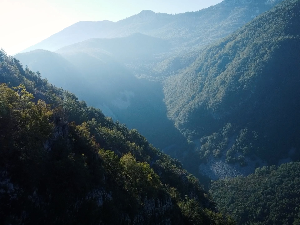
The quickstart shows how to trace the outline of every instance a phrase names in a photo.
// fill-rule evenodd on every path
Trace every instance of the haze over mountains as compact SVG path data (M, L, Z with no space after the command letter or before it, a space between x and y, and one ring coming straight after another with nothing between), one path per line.
M139 14L115 23L106 21L102 22L80 22L67 28L36 45L26 50L41 48L45 50L54 50L70 62L74 68L66 67L62 68L63 63L56 64L56 59L50 59L55 56L44 51L45 57L32 51L26 55L19 54L15 56L25 65L28 65L32 70L40 72L56 85L72 91L90 104L101 108L108 115L142 132L154 145L163 149L169 146L180 145L184 142L181 136L168 119L163 101L162 87L160 83L147 82L150 80L161 80L188 65L194 60L195 55L190 56L188 49L195 49L227 35L255 17L275 5L279 1L242 1L238 3L234 1L223 1L222 3L200 11L175 15L162 14L149 11L144 11ZM61 70L67 71L65 77L76 75L76 79L72 79L72 87L61 80L55 78L52 76L61 77ZM43 67L39 60L51 62L53 68L60 68L56 73L49 74L48 69ZM147 78L141 82L134 77ZM78 72L82 74L79 79ZM142 89L140 83L144 83ZM157 125L161 125L159 130Z
M17 60L34 71L38 71L51 82L57 86L70 90L90 105L100 108L104 114L125 124L130 128L136 128L152 144L182 162L185 168L199 178L201 183L209 187L211 179L216 181L210 191L218 203L217 208L224 213L232 215L238 224L256 223L261 224L290 224L299 222L299 211L295 206L300 203L298 192L290 189L299 190L297 176L299 170L300 150L300 56L300 0L269 0L263 1L249 0L245 1L225 0L219 4L200 11L174 15L163 14L146 11L115 23L107 21L97 22L79 22L16 55ZM162 173L171 169L173 178L178 166L168 162L165 158L160 163L149 160L156 151L141 138L134 139L140 146L135 148L128 141L129 133L118 123L107 128L93 130L93 122L82 120L81 130L87 129L121 159L130 150L139 163L145 162L155 169L156 163L165 169ZM84 118L85 104L71 96L72 101L67 101L70 122L79 115ZM13 66L3 67L1 71L13 71L6 68L21 68L16 61ZM52 98L50 92L34 88L33 93L37 94L41 91ZM201 217L196 213L194 218L213 219L206 213ZM70 102L76 102L80 107L73 111ZM3 56L5 66L13 62ZM176 199L177 204L182 210L182 199ZM103 141L101 134L109 139L109 144ZM245 176L224 181L222 178ZM185 201L190 204L186 209L194 208L191 201ZM257 210L249 206L254 204L260 205ZM181 220L188 220L183 211ZM288 205L289 209L284 213L284 204ZM256 178L262 182L253 185ZM4 75L3 82L10 83ZM126 210L118 208L119 211L126 214ZM276 194L276 201L270 198ZM215 214L214 208L207 207ZM278 186L283 190L278 194ZM29 81L26 87L32 88ZM275 202L280 202L278 208ZM142 161L139 154L144 156Z
M42 49L55 51L62 47L92 38L106 38L125 37L135 33L140 33L168 40L173 43L173 47L190 46L208 44L231 33L260 14L270 9L282 0L256 0L244 1L226 0L216 5L196 12L192 12L174 15L160 13L156 13L146 10L136 15L117 22L104 21L96 22L89 22L87 21L79 22L55 34L43 41L35 45L28 48L23 51L29 51L37 49Z

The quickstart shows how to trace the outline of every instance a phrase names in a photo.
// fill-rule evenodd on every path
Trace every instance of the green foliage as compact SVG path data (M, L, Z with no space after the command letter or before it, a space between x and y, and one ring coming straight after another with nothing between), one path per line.
M244 128L238 131L233 127L231 123L227 123L223 128L216 132L208 136L205 136L200 139L200 144L202 145L198 148L197 152L199 155L201 160L206 160L210 156L214 156L212 157L219 158L223 155L227 156L225 158L226 162L231 163L238 163L242 166L246 166L245 157L249 156L251 152L253 154L254 148L257 152L260 150L259 145L260 143L258 139L258 135L255 131L251 131L250 132L248 128Z
M232 124L228 123L218 132L211 135L202 137L200 140L201 148L200 146L199 152L201 159L207 158L208 156L212 155L217 158L221 156L221 153L228 149L230 140L234 133L234 128L232 128Z
M198 224L209 224L220 225L225 223L234 225L236 223L232 219L228 217L224 217L221 213L213 213L210 211L206 209L202 209L199 204L195 199L191 199L187 198L186 199L180 202L179 201L179 206L187 220L185 223Z
M283 164L277 168L274 166L258 168L256 169L255 173L248 176L216 181L212 183L211 190L210 190L213 197L216 201L221 212L232 215L238 224L296 224L299 219L299 214L300 194L299 190L300 182L300 162Z
M162 188L162 185L159 179L159 176L151 169L149 164L144 162L137 162L135 158L130 154L126 154L120 158L120 163L122 166L123 176L125 176L125 189L130 192L131 192L136 196L141 196L141 198L146 197L144 195L149 192L150 196L146 196L148 197L152 197L153 195L151 196L151 192L154 192L158 190L156 189Z

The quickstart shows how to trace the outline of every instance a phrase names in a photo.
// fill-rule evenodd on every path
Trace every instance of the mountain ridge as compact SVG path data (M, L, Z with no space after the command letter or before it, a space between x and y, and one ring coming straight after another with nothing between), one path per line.
M150 13L145 11L117 22L79 22L66 28L62 31L55 34L39 43L35 46L31 46L22 52L39 48L54 51L66 45L72 44L92 38L109 38L127 36L133 33L143 33L148 35L165 39L172 41L175 47L179 45L183 41L190 42L190 44L186 44L182 47L189 47L189 45L201 45L211 43L216 40L223 37L252 19L259 14L269 9L282 0L271 1L270 4L265 4L256 2L253 6L251 2L246 1L239 3L239 7L232 8L227 6L233 6L227 4L228 0L226 0L216 5L196 12L183 13L174 15L159 13ZM256 10L252 11L253 7L257 7L261 10ZM218 31L222 28L222 32ZM222 27L218 24L223 24ZM204 32L208 30L211 32Z

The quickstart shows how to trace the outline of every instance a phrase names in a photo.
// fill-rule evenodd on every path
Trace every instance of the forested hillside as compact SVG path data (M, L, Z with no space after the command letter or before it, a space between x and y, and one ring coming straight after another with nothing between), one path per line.
M153 147L135 130L129 130L123 125L114 122L109 118L105 117L99 109L88 107L84 101L78 101L76 96L71 93L55 87L27 68L24 70L18 60L0 51L0 196L0 224L7 224L189 224L233 224L215 210L215 205L201 187L197 179L182 169L181 164Z
M272 164L277 164L279 159L295 160L299 159L300 147L299 137L300 133L299 125L300 117L299 99L300 95L299 89L300 61L299 55L300 49L300 35L298 27L300 27L300 0L287 0L268 12L258 17L232 35L216 44L206 48L203 52L199 52L198 58L181 74L171 77L166 81L164 89L168 115L184 135L198 144L197 152L199 159L209 161L214 159L230 163L237 163L242 166L251 165L253 169L254 166L263 165L260 159Z
M300 213L299 209L300 199L300 178L300 162L283 164L277 168L276 166L257 168L255 173L248 176L216 181L212 183L211 192L218 205L218 207L223 213L228 213L234 217L238 224L255 224L260 225L270 224L287 225L291 224L295 225L300 223Z

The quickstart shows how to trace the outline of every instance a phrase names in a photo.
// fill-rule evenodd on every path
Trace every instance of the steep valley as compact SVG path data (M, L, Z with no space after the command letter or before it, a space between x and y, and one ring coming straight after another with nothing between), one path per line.
M147 10L120 21L79 22L26 49L12 58L1 51L0 66L0 101L0 147L7 150L0 159L0 198L5 200L0 206L3 210L15 193L21 200L27 193L30 197L23 202L32 214L39 204L44 204L37 222L51 217L48 210L58 213L56 220L73 222L72 218L83 219L87 215L94 219L87 224L118 224L122 223L137 224L298 224L300 220L299 206L300 114L300 0L225 0L220 3L203 10L172 15ZM57 181L63 181L68 175L75 184L71 192L81 197L68 196L61 209L71 212L64 217L55 207L59 199L52 199L47 195L70 186L64 181L60 187L43 177L43 172ZM13 202L10 209L14 214L6 221L22 220L17 203ZM19 129L10 139L5 135L13 126ZM77 207L91 209L91 211L76 215ZM28 117L19 110L21 106L35 115ZM23 118L34 122L34 116L39 118L36 123L19 123ZM38 169L42 172L30 178L29 174ZM113 213L123 215L114 219ZM19 177L29 178L28 183ZM26 137L27 128L31 137ZM5 125L5 119L12 122ZM20 150L23 144L25 153Z

